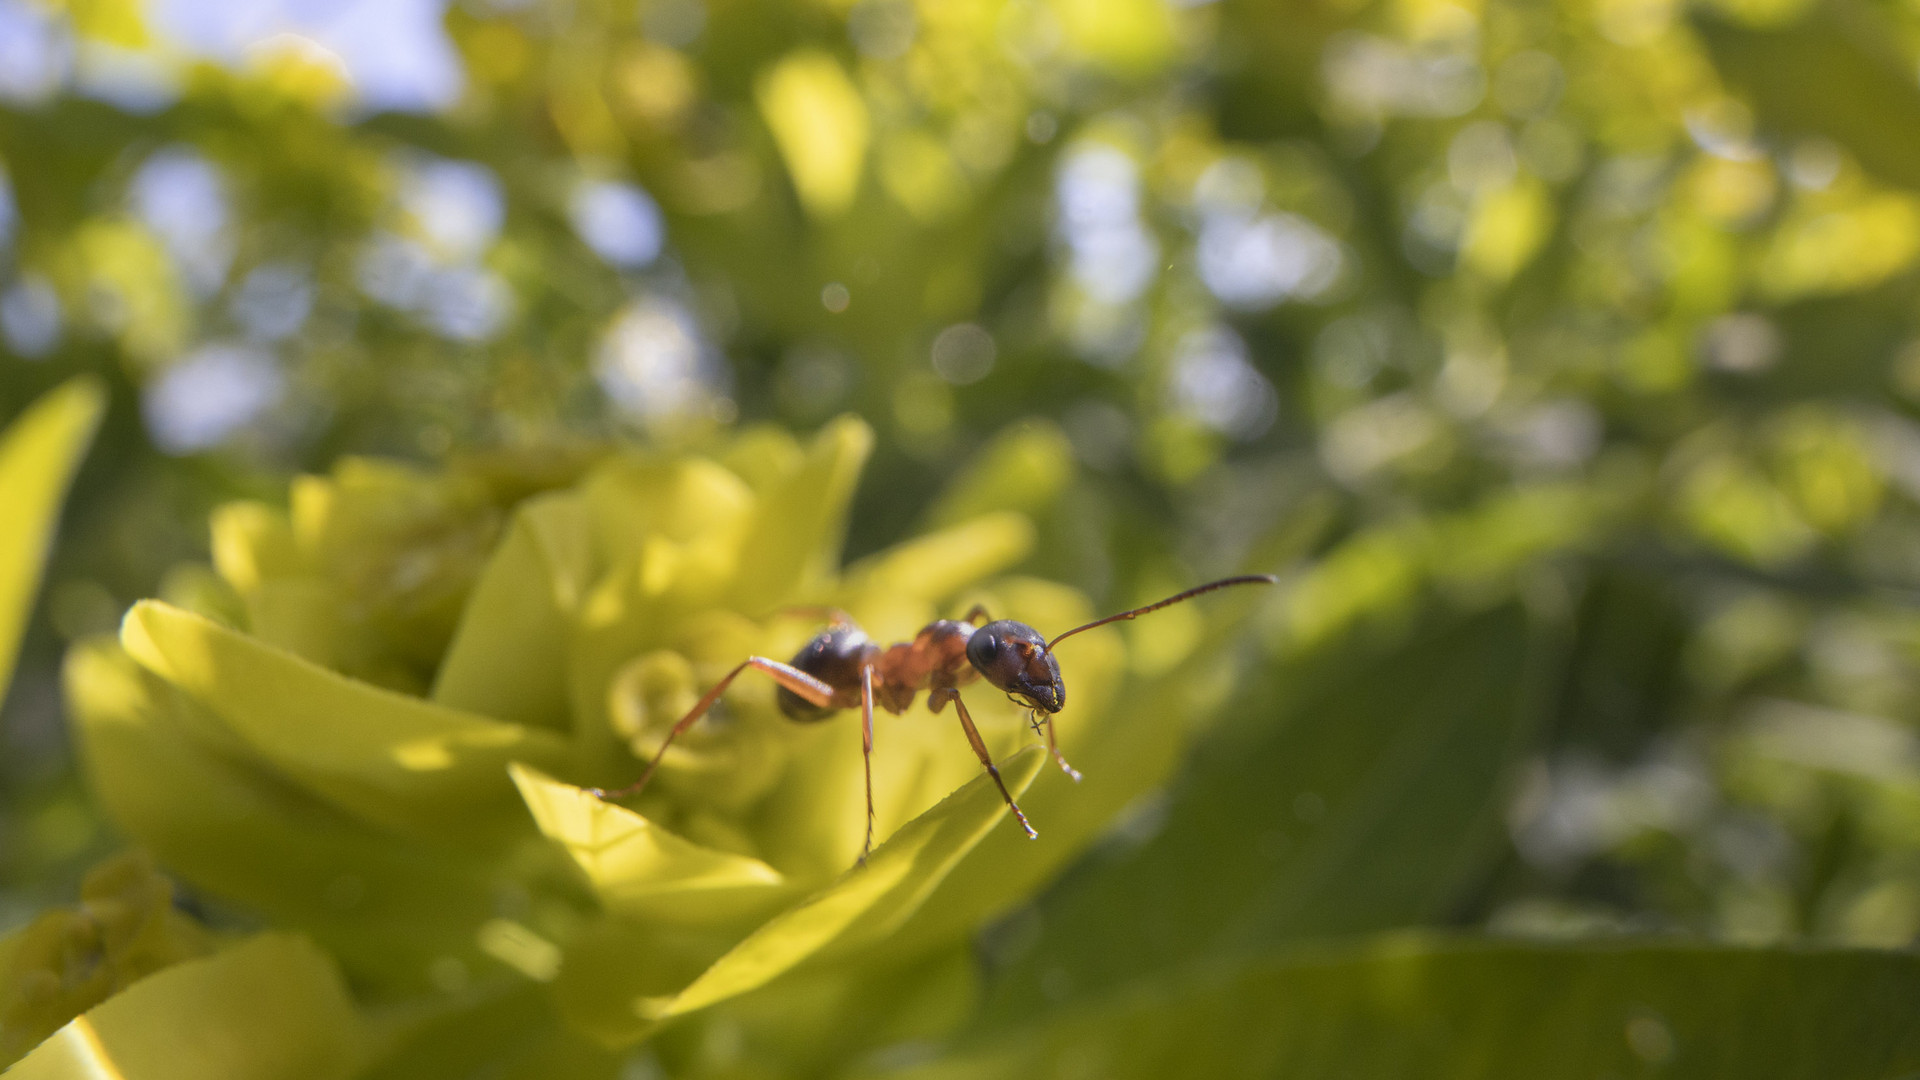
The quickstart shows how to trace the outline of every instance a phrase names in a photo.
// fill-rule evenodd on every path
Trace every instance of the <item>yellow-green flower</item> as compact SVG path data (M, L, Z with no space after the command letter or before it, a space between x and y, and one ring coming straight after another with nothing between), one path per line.
M880 848L856 870L865 819L859 725L852 716L802 726L780 716L771 684L748 676L665 757L655 783L632 808L604 803L581 789L631 780L698 694L750 653L785 659L819 627L818 606L842 607L883 643L975 603L1048 630L1093 615L1083 597L1057 584L1001 575L1028 553L1033 529L1021 513L992 509L991 483L963 479L976 515L841 569L838 554L845 514L872 435L848 418L803 445L780 431L751 430L703 455L640 450L532 462L471 462L434 473L360 460L295 483L288 507L229 505L213 518L213 569L176 572L163 599L135 606L116 640L77 646L68 676L86 769L107 812L166 866L205 893L311 935L338 956L383 1024L380 1051L392 1076L488 1044L530 1076L564 1061L575 1075L601 1075L647 1036L675 1075L809 1067L879 1042L938 1032L971 1000L970 932L1029 894L1170 767L1189 721L1224 690L1223 662L1207 658L1123 690L1123 635L1109 628L1078 636L1063 657L1073 705L1059 717L1059 738L1088 778L1077 787L1049 766L1021 711L989 690L968 695L975 719L1042 836L1032 843L1010 825L950 713L880 717L873 765Z

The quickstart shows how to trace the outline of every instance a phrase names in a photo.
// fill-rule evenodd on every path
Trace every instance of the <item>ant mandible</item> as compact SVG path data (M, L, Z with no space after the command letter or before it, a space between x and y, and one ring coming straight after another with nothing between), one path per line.
M1209 582L1149 605L1105 617L1067 631L1048 641L1029 625L1013 620L988 621L985 607L976 604L962 620L936 620L922 629L913 640L881 649L846 613L830 608L828 624L787 663L751 655L715 684L671 730L636 782L619 790L590 789L605 800L626 798L643 791L674 740L709 711L737 676L752 667L776 680L779 707L789 719L803 723L821 721L846 708L861 707L866 786L866 836L859 862L863 863L872 848L874 821L871 763L874 704L896 715L905 712L919 692L928 691L928 706L936 715L951 701L970 746L1029 839L1038 835L1007 789L958 691L980 677L1033 711L1036 731L1043 727L1048 750L1061 769L1076 782L1082 777L1061 755L1054 737L1052 716L1065 706L1064 682L1052 649L1066 638L1098 626L1131 619L1227 586L1279 582L1273 575L1242 575Z

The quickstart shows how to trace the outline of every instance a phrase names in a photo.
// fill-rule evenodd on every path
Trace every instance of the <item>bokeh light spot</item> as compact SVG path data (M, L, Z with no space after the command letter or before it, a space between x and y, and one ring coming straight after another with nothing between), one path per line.
M658 207L648 194L634 185L609 181L589 181L576 188L570 207L571 221L576 232L593 250L610 264L623 269L635 269L648 265L658 257L664 242L664 224Z
M176 361L144 389L142 407L148 430L156 446L168 454L183 455L215 448L283 398L287 380L270 355L251 348L231 345L209 345Z
M955 385L967 385L984 379L992 370L998 351L993 336L977 323L958 323L943 329L933 342L931 353L932 366L942 379Z

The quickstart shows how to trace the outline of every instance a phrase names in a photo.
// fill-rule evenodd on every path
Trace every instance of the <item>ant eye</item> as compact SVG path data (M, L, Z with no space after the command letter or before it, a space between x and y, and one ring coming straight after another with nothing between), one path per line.
M997 665L1001 642L996 632L987 628L982 628L972 634L966 645L966 657L973 666L984 674Z

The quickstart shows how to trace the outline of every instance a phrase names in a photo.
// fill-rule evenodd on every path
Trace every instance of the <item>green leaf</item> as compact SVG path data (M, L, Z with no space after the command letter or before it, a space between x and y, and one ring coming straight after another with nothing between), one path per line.
M5 694L65 492L95 430L105 404L104 390L95 379L72 380L39 400L0 434L0 531L0 696Z
M367 821L408 834L466 841L484 840L520 818L504 769L514 759L552 767L566 760L569 748L557 733L500 722L357 682L199 616L153 600L131 608L122 626L122 641L130 655L207 706L247 747L287 777Z
M331 961L308 941L293 935L266 934L210 957L179 964L139 982L66 1025L8 1072L9 1080L175 1080L326 1080L351 1076L365 1054L365 1035L349 995Z
M1749 96L1763 125L1792 134L1818 134L1835 140L1881 178L1909 188L1920 187L1920 88L1915 88L1909 61L1887 43L1898 32L1867 5L1814 5L1811 15L1788 27L1757 29L1705 15L1697 22L1711 57L1723 76Z
M306 793L251 759L246 746L203 706L133 661L111 640L97 639L76 644L67 657L66 688L89 784L113 821L179 876L211 894L249 906L278 923L302 928L321 940L359 974L398 987L435 986L434 966L463 968L486 962L474 942L474 930L494 914L495 881L485 869L444 846L423 844L376 829Z
M867 1075L902 1080L1086 1075L1112 1078L1338 1076L1433 1080L1588 1080L1595 1077L1737 1077L1743 1080L1878 1080L1920 1070L1920 958L1905 952L1742 948L1668 943L1556 945L1404 937L1296 952L1235 966L1225 972L1135 988L1040 1025L991 1036L927 1066Z
M794 892L782 874L758 860L707 848L681 838L629 810L576 787L553 780L534 769L516 764L509 770L542 833L563 846L585 874L608 912L631 919L699 926L727 925L770 912Z
M1159 832L1144 844L1096 859L1042 903L1038 917L1045 936L1000 979L991 1014L1012 1017L1045 1008L1064 988L1106 987L1154 972L1304 937L1363 932L1425 922L1443 916L1497 850L1506 773L1531 740L1540 712L1536 695L1528 693L1528 659L1551 660L1516 605L1466 619L1437 619L1407 642L1370 650L1349 639L1275 671L1218 733L1198 747Z
M518 723L563 730L569 726L566 674L572 615L589 584L591 530L585 501L568 492L540 497L520 506L507 534L493 554L466 603L455 637L439 670L431 697L437 703Z
M639 1040L663 1022L761 987L805 962L842 956L888 937L913 914L954 867L1007 815L1001 796L988 777L981 775L899 830L866 861L832 885L762 925L678 990L643 989L604 935L572 950L555 988L570 1019L611 1046ZM1043 751L1031 747L1001 762L1001 773L1016 796L1025 791L1047 759Z

